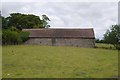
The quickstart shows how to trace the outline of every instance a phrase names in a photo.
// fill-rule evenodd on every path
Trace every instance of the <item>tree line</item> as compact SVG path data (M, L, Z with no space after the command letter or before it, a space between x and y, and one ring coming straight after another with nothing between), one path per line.
M50 21L50 19L45 15L40 16L43 18L41 20L40 17L32 14L26 14L16 13L12 13L7 17L0 16L2 19L2 43L3 45L10 44L20 44L24 42L28 39L29 35L29 33L24 31L22 31L22 29L26 29L37 28L47 28L51 26L49 24L48 26L48 21Z

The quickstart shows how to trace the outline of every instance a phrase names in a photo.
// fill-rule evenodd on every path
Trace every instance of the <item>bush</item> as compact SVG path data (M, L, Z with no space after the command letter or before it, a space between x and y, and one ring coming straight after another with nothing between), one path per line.
M19 44L26 41L28 39L29 35L29 33L24 31L19 31L15 28L11 28L7 29L4 29L3 32L2 37L2 41L3 45L6 44L15 44L13 45L18 44Z
M22 41L23 42L27 41L29 36L29 32L21 31L19 34L19 36Z
M3 30L2 38L3 44L17 44L19 35L18 32L14 31L12 31L8 29L9 30Z

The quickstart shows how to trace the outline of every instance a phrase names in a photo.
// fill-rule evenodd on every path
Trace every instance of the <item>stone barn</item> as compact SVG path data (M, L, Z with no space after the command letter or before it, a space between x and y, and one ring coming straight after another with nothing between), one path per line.
M41 45L57 46L68 46L83 47L88 47L90 48L95 47L95 39L94 32L92 28L88 29L23 29L23 31L26 31L30 33L28 41L25 42L25 44Z

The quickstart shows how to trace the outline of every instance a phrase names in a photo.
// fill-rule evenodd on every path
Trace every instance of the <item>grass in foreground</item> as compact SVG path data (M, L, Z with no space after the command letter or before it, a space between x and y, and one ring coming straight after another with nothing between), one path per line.
M84 48L66 47L60 47L42 46L31 46L20 45L18 46L3 46L3 58L3 78L99 78L114 77L118 76L118 55L117 50L110 50L100 49Z

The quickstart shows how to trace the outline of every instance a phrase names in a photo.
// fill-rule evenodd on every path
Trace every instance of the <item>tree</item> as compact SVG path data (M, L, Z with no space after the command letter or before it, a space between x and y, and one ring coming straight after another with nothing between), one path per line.
M36 16L31 14L27 14L15 13L11 13L9 17L6 18L7 22L7 26L9 27L14 26L18 29L31 28L45 28L42 26L43 24L42 20L40 20L39 16Z
M100 40L99 39L95 39L96 44L97 43L100 43Z
M46 27L47 28L51 26L49 24L48 26L48 21L50 21L50 20L46 15L42 15L42 19L41 21L40 17L32 14L27 14L15 13L11 13L10 16L6 17L7 18L3 17L2 18L2 25L3 27L1 28L5 29L9 28L13 26L20 30L24 29L33 28L45 28Z
M2 29L4 29L8 27L7 25L7 21L5 17L2 16Z
M46 21L50 21L50 20L46 15L42 15L43 27L47 28L51 26L47 24L49 23Z
M104 40L106 43L113 44L116 48L116 49L120 50L120 25L112 25L109 31L108 29L104 35Z

